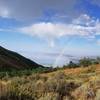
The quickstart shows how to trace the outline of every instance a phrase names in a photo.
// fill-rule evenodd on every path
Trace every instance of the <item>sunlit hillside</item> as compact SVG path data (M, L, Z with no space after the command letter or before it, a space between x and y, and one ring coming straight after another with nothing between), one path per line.
M12 78L6 75L5 77L1 79L0 84L0 100L100 100L100 65L94 65L84 68L72 68L60 69L56 71L47 73L33 74L29 76L23 75L25 76L17 77L12 77Z

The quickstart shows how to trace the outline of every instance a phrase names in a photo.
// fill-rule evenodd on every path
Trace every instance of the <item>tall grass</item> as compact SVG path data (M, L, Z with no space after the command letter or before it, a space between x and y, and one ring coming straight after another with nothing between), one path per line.
M100 70L96 70L100 67L98 65L98 68L95 66L90 66L89 68L85 68L84 71L82 67L82 69L77 68L70 70L73 71L73 73L66 72L70 69L61 70L50 73L34 73L30 75L26 76L28 75L17 76L11 77L7 75L5 76L7 77L2 78L0 82L0 100L100 100L100 95L99 97L100 89L100 74L99 72ZM80 70L80 74L79 72Z

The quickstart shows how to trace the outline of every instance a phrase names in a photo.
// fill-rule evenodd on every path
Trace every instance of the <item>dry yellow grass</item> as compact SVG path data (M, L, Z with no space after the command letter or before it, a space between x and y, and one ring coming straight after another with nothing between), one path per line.
M0 90L2 90L0 93L1 96L9 97L8 92L9 94L13 93L14 96L20 98L24 98L24 100L27 100L26 97L31 99L27 99L30 100L50 100L100 100L100 94L99 96L100 90L100 65L93 65L93 66L82 68L84 67L78 68L71 68L61 69L53 72L40 74L35 74L28 76L16 77L7 79L10 81L0 81ZM10 92L8 88L8 87L10 87ZM14 100L13 98L11 99L10 97L10 100ZM19 100L18 98L17 100ZM60 98L62 99L59 99Z
M91 73L92 70L93 72L93 69L96 73L100 73L100 63L99 65L95 65L87 67L73 68L69 68L63 69L56 71L48 73L44 73L40 75L47 76L51 76L56 73L60 71L61 72L63 72L67 75L75 75L76 76L82 73L88 72L86 73ZM89 71L90 71L91 72L89 72Z

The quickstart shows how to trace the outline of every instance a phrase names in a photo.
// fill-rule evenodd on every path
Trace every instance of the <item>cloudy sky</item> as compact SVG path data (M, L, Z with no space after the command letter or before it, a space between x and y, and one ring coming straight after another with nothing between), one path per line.
M87 55L91 56L100 55L100 0L0 0L0 45L12 50L16 51L40 63L43 59L48 62L54 62L54 64L60 61L61 61L61 56L64 55L63 59L66 55L83 56L87 56Z

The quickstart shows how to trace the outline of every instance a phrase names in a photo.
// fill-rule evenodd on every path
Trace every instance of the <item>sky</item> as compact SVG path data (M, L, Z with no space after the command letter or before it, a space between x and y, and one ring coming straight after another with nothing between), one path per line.
M8 49L15 51L22 54L27 57L41 64L52 64L56 65L60 62L63 63L67 61L67 56L71 55L74 56L100 56L100 4L100 0L0 0L0 45L7 48Z

